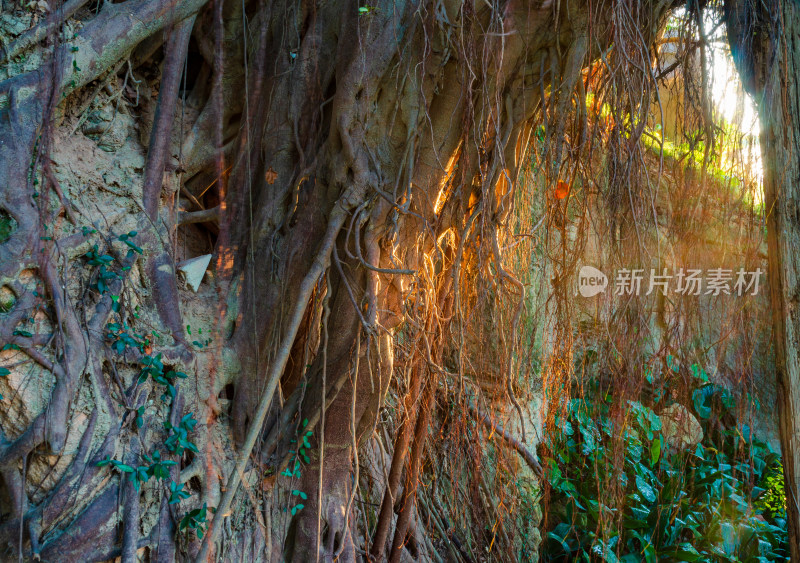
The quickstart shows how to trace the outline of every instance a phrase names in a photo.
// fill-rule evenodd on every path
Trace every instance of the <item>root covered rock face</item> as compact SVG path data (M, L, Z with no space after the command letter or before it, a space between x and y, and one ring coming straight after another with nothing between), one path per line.
M1 556L58 560L179 560L398 561L427 549L425 524L450 538L443 550L467 561L463 544L419 482L437 406L455 384L469 358L458 330L477 301L465 271L515 299L508 332L516 332L525 291L503 259L497 236L506 228L535 112L545 111L556 161L560 160L565 118L585 67L619 41L621 25L634 26L643 54L677 1L375 2L149 0L91 3L72 0L52 3L35 18L10 10L25 29L3 31L5 70L0 85L0 220L14 226L0 245L0 288L14 296L0 303L0 364L14 371L0 405L27 423L19 430L0 416L0 474L9 506L0 508ZM385 452L385 480L370 511L362 499L359 453L368 440L380 441ZM108 151L100 149L101 126L85 137L80 128L94 111L130 117L138 128ZM52 377L41 405L25 402L12 381L33 366ZM180 286L175 264L211 252L214 257L197 294ZM537 462L522 443L502 435L533 469ZM396 436L381 432L380 417L391 417ZM468 419L493 428L486 415L476 410ZM502 392L515 402L513 385L504 379ZM424 499L425 525L416 507L419 494Z

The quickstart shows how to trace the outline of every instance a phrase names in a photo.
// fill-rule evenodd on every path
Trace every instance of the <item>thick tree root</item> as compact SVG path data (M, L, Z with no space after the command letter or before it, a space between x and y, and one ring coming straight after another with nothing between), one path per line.
M509 434L503 427L492 422L490 417L475 407L468 404L467 407L469 411L475 418L489 429L492 433L498 436L510 447L519 453L538 479L543 479L543 470L540 464L534 455L518 440Z

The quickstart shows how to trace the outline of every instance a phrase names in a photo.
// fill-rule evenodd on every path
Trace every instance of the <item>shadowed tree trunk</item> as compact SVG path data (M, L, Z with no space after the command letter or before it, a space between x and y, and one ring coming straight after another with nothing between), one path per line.
M793 562L800 560L800 428L800 312L797 305L800 294L800 175L800 5L791 1L761 3L738 0L727 0L724 8L732 52L744 84L757 103L760 122L760 136L764 175L764 202L767 215L767 231L769 266L767 280L769 284L776 356L780 437L784 466L789 543Z

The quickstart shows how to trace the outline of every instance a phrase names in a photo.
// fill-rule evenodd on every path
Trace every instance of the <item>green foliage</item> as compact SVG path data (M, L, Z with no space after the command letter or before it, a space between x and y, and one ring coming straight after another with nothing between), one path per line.
M176 380L187 378L187 374L164 365L161 353L154 354L150 336L136 333L124 320L119 295L111 295L111 308L118 320L107 324L105 336L116 354L123 355L128 348L136 349L141 356L138 361L141 365L136 384L143 384L150 380L154 383L165 387L166 391L161 398L171 403L177 395ZM107 457L96 464L100 467L107 466L121 474L127 474L137 492L141 485L154 478L158 481L168 481L168 504L177 504L191 497L191 492L185 488L185 484L172 481L170 477L170 468L177 466L179 461L164 458L158 448L149 455L141 455L141 463L135 467ZM198 422L190 412L183 416L177 426L164 421L164 429L167 434L163 444L169 453L180 456L187 450L197 453L199 448L188 438ZM108 293L111 281L124 280L122 274L112 269L116 260L111 254L101 254L98 245L94 245L84 256L88 265L98 269L93 274L93 286L101 294ZM207 507L204 503L202 508L193 509L184 515L179 524L179 531L192 530L201 539L207 527ZM116 238L127 246L128 259L132 259L135 254L142 254L144 250L133 242L138 233L133 230ZM140 406L133 411L135 416L133 427L138 430L144 429L145 406ZM95 234L96 230L84 226L81 231L84 236ZM129 270L130 266L121 266L119 272ZM133 310L133 318L139 318L138 313ZM157 333L153 331L152 336L158 338Z
M298 451L290 450L290 453L296 453L292 470L286 469L280 474L289 477L300 477L301 460L306 464L310 463L310 458L306 453L311 447L309 440L309 438L314 435L312 431L306 431L299 436L299 446ZM308 424L308 419L303 419L302 424L302 429L305 429ZM291 440L291 443L298 443L298 440Z
M126 473L130 474L134 473L134 468L119 461L111 459L107 457L96 464L97 467L111 466L114 469L121 473Z
M114 256L101 252L97 244L94 244L90 250L83 255L87 261L87 265L92 266L97 268L91 287L96 290L101 294L105 294L109 289L109 284L114 281L122 279L122 275L117 271L111 269L113 265L117 260ZM128 254L130 257L133 253L142 254L144 250L132 242L132 239L138 235L137 231L131 231L116 238L128 247ZM82 226L82 232L83 236L87 237L97 232L97 231L86 226ZM112 307L115 312L119 311L118 296L115 297ZM118 270L123 271L129 268L122 265ZM50 241L51 237L44 237L46 239Z
M139 254L143 254L143 249L138 246L130 240L138 235L137 231L130 231L129 233L120 235L118 239L126 244L129 248L131 250Z
M174 482L170 482L170 491L169 504L175 504L190 497L191 495L189 492L184 490L184 484L178 484Z
M206 502L202 507L187 512L182 518L179 523L179 530L181 531L188 530L195 531L198 538L202 539L207 527L207 514L208 510Z
M301 476L301 461L307 464L310 463L310 457L305 452L311 448L309 438L314 435L312 430L304 431L309 422L308 419L303 419L301 423L301 433L299 436L299 446L297 451L289 449L289 453L294 453L295 455L293 462L291 462L292 468L287 468L280 474L286 477L299 479ZM294 489L291 492L291 496L296 497L300 500L307 500L308 496L305 492ZM304 508L304 504L299 503L291 508L292 517ZM298 440L291 440L291 443L298 444ZM284 511L288 510L284 507Z
M726 138L734 139L730 125L727 128L729 135L718 138L715 150L709 152L706 163L706 143L700 138L703 132L699 131L687 135L688 141L677 143L663 137L659 125L653 130L646 130L641 139L644 147L657 157L662 155L667 162L678 163L697 171L702 170L705 162L706 172L710 178L722 186L738 187L742 185L743 179L730 173L720 160L720 155L731 148L731 141L725 142Z
M136 427L139 429L143 428L144 424L144 417L145 407L141 406L136 409L136 415L135 419Z
M192 432L197 422L194 418L191 412L183 416L177 428L168 422L163 423L166 430L170 433L165 442L165 447L171 452L180 455L187 449L195 453L198 452L197 446L188 439L188 434Z
M778 455L771 451L764 459L766 470L760 484L764 491L756 498L755 505L756 509L772 518L786 518L785 506L784 471Z
M121 474L128 474L137 492L142 483L146 483L151 478L165 481L170 479L170 468L177 465L178 461L163 459L160 451L154 450L151 455L142 455L143 464L134 467L107 457L96 464L98 467L109 466ZM171 453L180 454L187 449L194 452L198 451L197 446L188 440L188 433L192 431L197 422L191 412L183 416L177 428L167 422L163 425L170 434L164 444ZM201 509L195 509L186 514L181 521L181 530L188 528L197 532L198 537L202 537L205 526L206 505ZM185 489L185 484L169 481L169 504L176 504L191 497L191 493ZM143 422L142 418L144 410L141 406L136 412L137 416L136 420L137 426L141 427Z
M138 383L143 383L149 378L155 382L163 385L167 388L166 395L161 396L164 399L174 399L176 395L177 391L174 384L176 379L186 379L188 375L181 371L169 370L165 371L165 367L161 360L162 354L160 353L155 356L146 356L142 358L141 362L143 366L138 377Z
M101 254L96 243L84 256L87 260L88 265L97 267L97 272L91 287L96 290L101 294L105 294L109 289L109 284L117 280L122 279L121 275L115 271L108 268L115 260L113 256L106 254Z
M208 338L204 340L193 340L191 343L199 349L206 347L211 344L212 339ZM186 325L186 331L189 336L192 336L192 330L190 325ZM204 330L200 327L197 332L198 337L202 335Z
M294 496L298 496L303 500L307 500L307 494L302 491L296 490L292 490L291 493Z
M783 561L788 557L781 463L779 457L764 443L751 437L748 426L735 426L705 433L704 441L692 451L675 451L667 449L660 418L649 406L629 401L627 417L612 416L616 408L611 396L571 401L567 415L557 422L561 431L550 444L549 479L551 490L548 509L550 525L542 550L543 561L587 561L630 562L681 561L754 562ZM727 390L710 383L700 386L693 394L694 407L704 424L712 417L720 424L720 415L733 409L734 399Z
M141 484L147 482L152 477L161 480L166 480L170 478L169 471L169 467L177 465L177 461L162 459L161 454L157 449L150 455L143 455L142 458L145 463L136 467L131 466L116 460L106 458L97 463L97 467L110 466L120 473L128 474L133 483L136 490L138 491Z
M91 250L87 252L84 256L87 260L88 265L95 266L108 266L114 261L114 257L110 255L106 254L101 254L98 248L98 244L93 245Z
M148 465L139 467L143 467L148 479L151 477L158 479L169 479L169 467L177 465L177 462L170 460L162 460L160 451L156 450L149 456L147 455L142 456L144 460Z
M106 325L106 338L112 342L112 349L118 354L123 354L128 347L134 348L138 349L140 353L144 353L145 349L151 344L147 336L133 332L125 322L113 322Z
M712 414L712 410L715 405L722 408L718 408L719 412L726 411L731 411L735 405L735 401L729 390L723 387L713 383L709 383L699 388L694 390L692 394L693 405L696 413L702 419L709 419Z

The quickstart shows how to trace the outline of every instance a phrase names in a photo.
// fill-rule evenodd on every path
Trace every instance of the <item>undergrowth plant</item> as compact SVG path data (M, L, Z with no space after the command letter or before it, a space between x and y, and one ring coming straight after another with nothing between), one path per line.
M657 392L651 406L628 400L621 417L618 398L594 384L583 399L572 399L548 445L552 449L547 470L550 489L547 530L542 549L543 561L674 562L750 562L787 561L788 555L781 458L765 443L755 438L747 424L721 425L721 420L734 420L735 402L727 389L698 379L699 387L693 391L693 409L704 430L703 440L695 446L680 450L668 446L661 418L656 413L669 405Z

